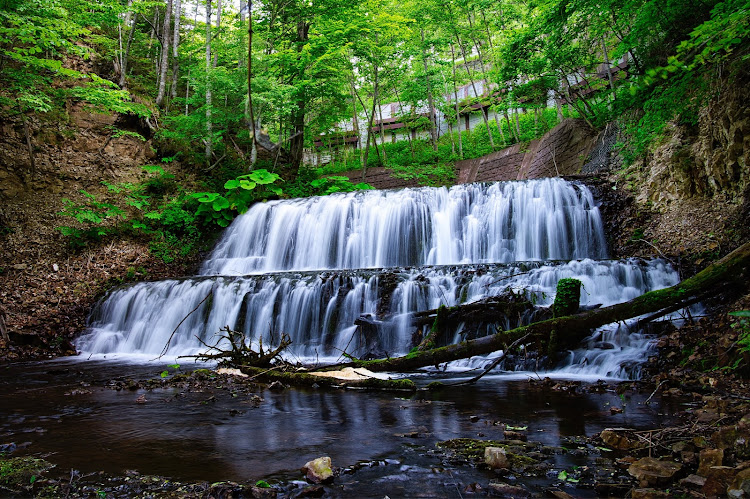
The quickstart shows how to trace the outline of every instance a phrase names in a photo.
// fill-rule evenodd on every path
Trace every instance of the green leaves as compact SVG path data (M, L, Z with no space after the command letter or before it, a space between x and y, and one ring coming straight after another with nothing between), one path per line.
M339 176L333 175L314 180L309 184L317 190L317 194L327 195L338 192L348 192L360 190L369 190L374 189L371 185L364 183L353 184L349 178L345 176Z
M282 179L278 174L269 172L264 169L259 169L225 182L224 187L227 191L222 194L214 192L206 192L191 194L201 205L195 213L203 218L205 223L218 225L220 227L227 227L237 214L244 213L254 201L267 199L271 195L283 195L281 188L272 184Z

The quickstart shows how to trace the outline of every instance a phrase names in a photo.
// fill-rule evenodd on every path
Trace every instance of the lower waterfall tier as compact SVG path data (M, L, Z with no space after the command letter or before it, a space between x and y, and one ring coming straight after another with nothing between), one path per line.
M158 356L177 327L167 353L170 357L194 354L205 350L200 341L211 343L215 334L224 326L243 331L256 342L261 336L265 345L277 343L282 333L288 334L293 342L286 356L291 361L335 360L345 351L358 357L369 353L395 355L404 354L414 346L414 312L467 303L513 291L524 293L536 306L545 307L553 302L557 280L572 277L583 281L581 305L608 305L629 300L645 292L677 284L679 275L662 260L594 261L589 259L569 262L532 262L508 264L444 266L415 269L356 270L282 273L239 277L203 277L136 284L113 290L99 303L91 317L89 330L76 343L84 353ZM479 330L461 324L455 329L454 341L494 331L494 324ZM497 325L507 330L530 320L529 313L521 317L497 317ZM353 323L364 314L375 327L376 336L362 334Z

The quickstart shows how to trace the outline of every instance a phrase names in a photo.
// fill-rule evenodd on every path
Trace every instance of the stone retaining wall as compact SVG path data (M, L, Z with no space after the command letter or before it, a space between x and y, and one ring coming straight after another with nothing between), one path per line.
M589 128L583 120L566 119L542 137L527 144L518 144L479 158L460 161L456 163L456 183L518 180L579 174L597 139L597 133ZM418 186L416 180L397 179L386 167L368 168L364 181L379 189L383 189ZM362 181L362 172L358 170L341 173L356 183Z

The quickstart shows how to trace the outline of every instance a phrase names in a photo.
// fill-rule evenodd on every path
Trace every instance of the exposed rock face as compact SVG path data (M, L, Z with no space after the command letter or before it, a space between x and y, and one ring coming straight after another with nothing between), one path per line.
M697 130L671 124L667 128L667 140L656 148L651 155L634 166L644 173L644 187L639 194L639 202L652 201L658 208L672 201L698 196L705 197L715 197L727 201L737 201L750 185L750 108L746 105L750 97L750 88L746 83L736 82L732 84L725 84L719 93L719 97L710 101L700 110Z

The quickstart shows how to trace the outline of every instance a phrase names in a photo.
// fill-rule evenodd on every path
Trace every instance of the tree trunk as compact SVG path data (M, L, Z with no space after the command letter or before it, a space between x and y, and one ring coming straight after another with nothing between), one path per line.
M471 83L476 98L480 97L478 93L474 79L468 66L467 59L467 55L466 50L457 33L455 35L464 60L464 64L466 71ZM487 113L485 111L484 107L481 107L480 109L486 128L490 145L493 150L495 149L494 141L488 121Z
M434 101L428 67L427 58L427 53L425 43L424 31L422 28L421 33L423 64L425 73L425 77L427 85L427 92L429 109L430 133L433 150L437 152L438 148L437 143L435 108Z
M25 112L20 103L19 104L19 108L25 136L30 163L31 172L33 175L36 171L35 159L33 151L33 146L32 144L30 130L28 125L27 118Z
M248 41L247 64L248 103L248 110L250 130L252 143L251 150L251 169L257 159L257 148L256 125L254 114L252 96L252 54L253 32L252 7L252 0L250 0L248 10Z
M459 150L459 158L463 160L463 153L462 136L460 124L459 103L457 88L456 70L455 53L454 46L451 40L450 44L451 48L452 63L452 67L453 85L455 101L455 110L456 114L458 138Z
M166 0L166 9L163 24L162 34L161 55L158 90L156 101L156 107L162 107L166 93L166 85L170 44L170 28L173 0Z
M537 339L548 340L552 331L564 331L566 344L575 343L590 334L591 330L607 324L626 320L665 309L684 306L698 299L702 300L728 290L746 290L750 281L750 242L742 246L689 279L671 287L646 293L630 301L569 316L555 318L469 341L421 352L413 352L407 356L373 361L356 361L345 365L365 367L373 371L407 371L478 355L486 355L504 348L507 343L525 335Z
M126 78L129 55L134 37L137 23L137 15L132 20L132 24L129 35L126 49L122 57L120 78L119 79L119 86L123 89L127 89L127 82ZM130 10L126 17L126 25L130 23ZM132 0L130 0L128 6L132 6Z
M216 26L217 30L217 37L220 33L221 24L222 8L222 0L217 0ZM213 67L216 68L218 61L218 49L214 54L213 63Z
M179 62L179 43L180 39L181 9L182 5L180 0L175 0L174 15L174 28L172 44L173 50L172 86L170 96L172 101L176 99L178 90Z
M356 99L357 101L356 92L354 86L354 80L350 78L350 87L352 98L352 103L353 107L352 110L353 114L352 116L353 120L352 124L355 134L359 141L355 144L355 149L356 149L362 146L359 142L360 137L360 133L357 112L357 106Z
M605 63L607 68L607 74L609 82L610 87L612 91L612 95L613 101L616 100L615 88L613 76L611 69L611 65L606 44L604 36L601 37L601 42L603 54L605 59Z
M290 140L290 144L291 166L296 170L301 166L303 156L305 121L307 96L303 90L298 90L295 109L292 112L292 123L294 132ZM301 52L304 44L308 39L310 25L304 21L298 21L297 26L297 51ZM300 69L300 73L298 76L301 82L304 78L304 69Z
M205 56L206 60L206 121L205 158L207 167L211 167L211 160L213 151L212 136L212 117L211 110L212 102L211 83L210 79L211 63L211 0L206 0L206 52Z
M414 157L414 147L409 129L405 126L407 140L410 148L410 153L412 160ZM403 114L403 107L398 90L395 84L393 86L394 92L396 96L399 107L399 111ZM401 119L403 120L403 116Z
M381 140L382 162L382 166L386 166L387 160L385 146L385 138L383 124L382 107L382 103L378 99L378 109L380 121L379 131L380 131Z

